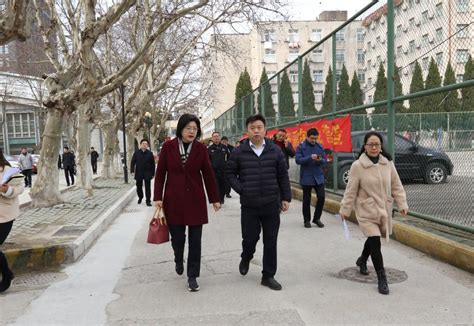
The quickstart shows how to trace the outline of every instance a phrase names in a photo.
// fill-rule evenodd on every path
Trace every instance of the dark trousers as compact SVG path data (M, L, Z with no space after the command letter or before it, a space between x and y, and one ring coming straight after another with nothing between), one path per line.
M93 170L93 174L96 174L97 172L97 161L91 161L92 168Z
M384 268L383 257L381 251L381 244L380 237L378 236L374 236L372 237L368 237L364 245L364 247L362 253L362 259L367 260L370 254L375 270L378 271L383 270Z
M65 174L66 182L68 186L71 184L74 184L74 167L72 166L64 166L64 170ZM71 183L70 182L71 179Z
M219 191L220 201L222 204L224 201L224 200L226 192L227 183L225 179L225 175L224 171L218 171L214 170L214 172Z
M261 229L263 229L263 268L262 272L263 278L273 277L277 269L277 241L280 222L280 207L279 203L272 203L258 207L241 207L241 219L242 239L242 251L241 258L245 261L250 261L253 257L256 250L256 245L259 239Z
M11 230L13 225L13 221L12 221L4 223L0 223L0 245L2 245L5 241L9 234ZM8 272L10 271L8 265L5 255L0 251L0 272L4 275Z
M146 202L151 202L151 178L150 180L146 180L140 179L141 180L136 180L136 185L137 189L136 189L139 199L142 199L143 197L143 180L145 184L145 190Z
M25 186L31 186L32 184L32 169L26 169L22 170L22 173L25 177Z
M314 187L317 197L317 202L313 218L313 221L319 220L321 217L324 205L325 199L325 195L324 184L314 186L302 186L303 190L303 202L302 207L304 222L309 222L311 214L310 210L311 204L311 198L312 190Z
M230 195L231 191L231 187L229 183L226 181L225 192L226 195Z
M202 224L197 226L188 226L188 241L189 243L188 248L187 271L187 277L200 277L201 250ZM171 241L174 252L175 259L175 263L183 263L186 234L186 226L182 225L168 225L171 236Z

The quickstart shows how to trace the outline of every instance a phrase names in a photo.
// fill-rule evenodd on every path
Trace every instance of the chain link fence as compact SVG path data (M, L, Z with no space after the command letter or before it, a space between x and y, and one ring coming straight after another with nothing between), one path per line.
M342 194L347 182L349 168L361 149L364 135L368 130L378 130L384 135L387 146L394 155L396 168L401 177L408 195L410 209L415 216L432 219L469 230L474 230L473 213L474 111L474 67L472 59L474 47L473 2L468 0L397 0L371 2L357 14L333 30L313 39L318 30L288 30L287 47L282 55L287 56L286 66L214 121L216 129L239 140L245 133L245 117L258 111L268 118L267 128L284 127L293 128L299 124L350 115L351 127L352 151L336 151L333 146L326 146L331 159L325 168L327 179L327 190ZM293 182L299 183L299 167L291 161L290 177ZM304 133L300 130L298 139L302 142Z

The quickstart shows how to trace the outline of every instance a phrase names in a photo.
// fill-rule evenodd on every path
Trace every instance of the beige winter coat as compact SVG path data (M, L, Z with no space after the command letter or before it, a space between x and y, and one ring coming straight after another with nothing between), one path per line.
M24 181L20 179L21 183L14 185L10 185L7 193L0 193L0 223L5 223L15 219L18 217L20 212L19 207L19 201L18 196L23 192L24 188L22 184L20 184ZM0 181L2 180L3 174L5 170L12 168L8 166L5 166L3 172L0 166Z
M392 210L394 198L397 205L400 210L404 209L408 210L406 194L392 160L390 161L382 155L379 156L379 162L375 165L366 154L362 154L359 159L352 164L349 176L349 181L347 185L341 205L340 214L344 216L350 216L353 207L361 230L365 236L369 237L374 236L385 236L388 242L388 237L392 232Z

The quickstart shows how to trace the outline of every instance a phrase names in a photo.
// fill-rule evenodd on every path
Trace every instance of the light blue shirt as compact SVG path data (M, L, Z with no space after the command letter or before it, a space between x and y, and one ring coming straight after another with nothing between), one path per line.
M263 151L266 144L264 139L261 147L259 148L257 148L249 139L249 143L251 148L255 153L258 157L260 157Z

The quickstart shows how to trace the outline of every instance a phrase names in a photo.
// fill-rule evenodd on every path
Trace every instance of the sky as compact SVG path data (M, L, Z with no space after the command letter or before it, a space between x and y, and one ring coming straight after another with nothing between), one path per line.
M350 17L369 3L370 3L370 0L288 0L289 5L287 9L289 13L292 20L314 20L322 11L329 10L348 10L348 17ZM378 7L381 5L376 5L373 7Z

